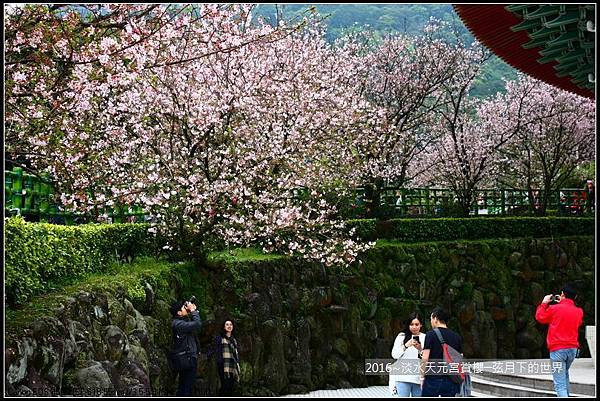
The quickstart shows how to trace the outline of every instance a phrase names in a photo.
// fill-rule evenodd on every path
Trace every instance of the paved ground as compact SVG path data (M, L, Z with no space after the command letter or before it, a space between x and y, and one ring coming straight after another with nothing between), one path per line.
M578 358L574 360L574 361L569 370L570 383L592 384L596 384L596 370L593 362L591 358ZM552 381L552 375L551 374L547 375L519 375L525 377L543 379Z
M330 390L320 390L305 394L293 395L288 395L285 397L305 397L328 398L374 398L391 397L388 386L372 386L374 387L348 389Z
M388 386L372 386L374 387L333 390L320 390L305 394L291 395L285 397L304 397L329 398L392 398L389 392ZM596 370L592 360L587 359L576 359L569 370L569 374L571 383L596 384ZM520 376L537 378L552 381L552 375L520 375ZM473 397L489 397L491 396L473 392Z
M285 397L295 397L334 398L395 398L390 395L388 386L372 386L374 387L334 390L321 390L312 392L307 394L292 395L288 395ZM473 397L489 397L491 396L484 395L474 392L472 392Z
M596 384L596 372L594 364L591 358L576 358L569 369L569 377L571 383L592 384ZM535 379L552 381L553 377L551 373L547 374L510 374L510 376L514 376ZM529 363L540 364L549 362L549 359L532 359L526 361ZM507 360L502 362L508 362Z

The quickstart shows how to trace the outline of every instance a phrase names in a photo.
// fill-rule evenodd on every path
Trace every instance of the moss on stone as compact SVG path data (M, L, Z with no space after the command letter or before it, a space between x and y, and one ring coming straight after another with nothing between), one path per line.
M80 291L89 291L106 292L114 295L123 292L134 299L143 301L145 296L143 288L143 282L153 278L155 284L159 281L164 282L166 276L171 275L185 274L191 267L192 263L174 263L155 259L150 257L140 258L133 263L129 264L114 263L107 272L90 274L82 278L78 282L57 289L50 293L34 297L22 308L9 308L5 309L6 317L6 331L9 336L18 334L32 322L41 317L54 315L57 308L64 304L67 298ZM158 295L164 296L166 292L162 288Z

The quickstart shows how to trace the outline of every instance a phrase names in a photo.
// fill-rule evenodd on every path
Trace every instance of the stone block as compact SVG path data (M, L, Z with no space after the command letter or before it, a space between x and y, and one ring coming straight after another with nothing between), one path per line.
M596 353L595 344L596 346L595 337L595 326L586 326L585 329L585 336L590 352L594 367L596 366L595 360L596 358Z

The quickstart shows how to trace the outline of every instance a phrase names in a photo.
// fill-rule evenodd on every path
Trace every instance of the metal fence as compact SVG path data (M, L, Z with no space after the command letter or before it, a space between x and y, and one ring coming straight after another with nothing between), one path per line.
M51 222L61 224L73 224L91 221L91 217L84 214L62 210L56 199L53 184L48 175L37 176L25 173L22 168L14 167L12 171L5 171L5 215L21 214L30 220ZM438 217L452 216L460 214L456 195L451 189L437 188L403 188L388 186L380 189L380 204L378 208L383 217L423 216ZM534 204L530 205L529 191L521 189L477 189L475 199L471 206L470 215L513 215L524 214L540 207L542 202L541 195L542 191L535 191ZM547 203L547 211L552 210L561 215L580 215L594 210L594 205L585 189L568 188L552 191ZM107 216L107 221L116 223L144 221L146 214L140 206L117 205L113 208L102 208L99 213ZM366 209L371 206L366 196L365 188L354 189L354 197L346 202L342 214L348 218L361 218L367 216ZM300 189L294 192L294 197L309 196L307 191Z
M460 207L455 192L449 189L441 188L411 188L383 187L380 192L380 203L379 208L394 216L444 216L456 213ZM473 191L475 196L470 209L470 215L511 215L522 214L540 209L543 203L543 191L533 191L531 199L528 190L522 189L477 189ZM551 211L561 215L580 215L594 210L593 200L588 199L588 193L585 189L565 188L551 191L546 204L546 211ZM355 192L356 196L354 204L357 209L368 207L365 203L365 188L357 188Z
M57 201L52 181L46 173L40 177L26 173L19 167L15 167L10 171L5 171L5 215L22 215L28 220L70 225L92 221L91 215L63 210ZM106 216L106 221L115 223L132 222L139 222L144 220L145 214L140 206L117 205L113 208L107 207L100 209L100 213Z

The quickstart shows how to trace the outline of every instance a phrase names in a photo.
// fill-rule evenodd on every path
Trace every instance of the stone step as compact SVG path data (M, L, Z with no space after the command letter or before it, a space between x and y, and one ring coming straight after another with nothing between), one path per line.
M303 398L365 398L374 399L391 397L391 395L388 386L370 386L372 387L331 390L318 390L303 394L294 394L286 395L283 397L296 398L298 397Z
M483 393L472 390L471 393L471 397L478 398L498 398L498 396Z
M476 375L487 380L505 384L509 384L534 389L554 392L554 385L552 379L548 377L530 377L502 374L497 374L482 372L482 373ZM595 384L575 383L571 380L570 387L571 392L585 395L594 396L596 392Z
M555 397L556 393L552 390L546 390L527 387L519 385L505 383L493 380L489 380L479 375L472 374L471 378L473 391L479 394L489 395L503 397L516 397L520 398L525 397ZM575 397L589 397L594 398L594 395L571 393L570 396Z

